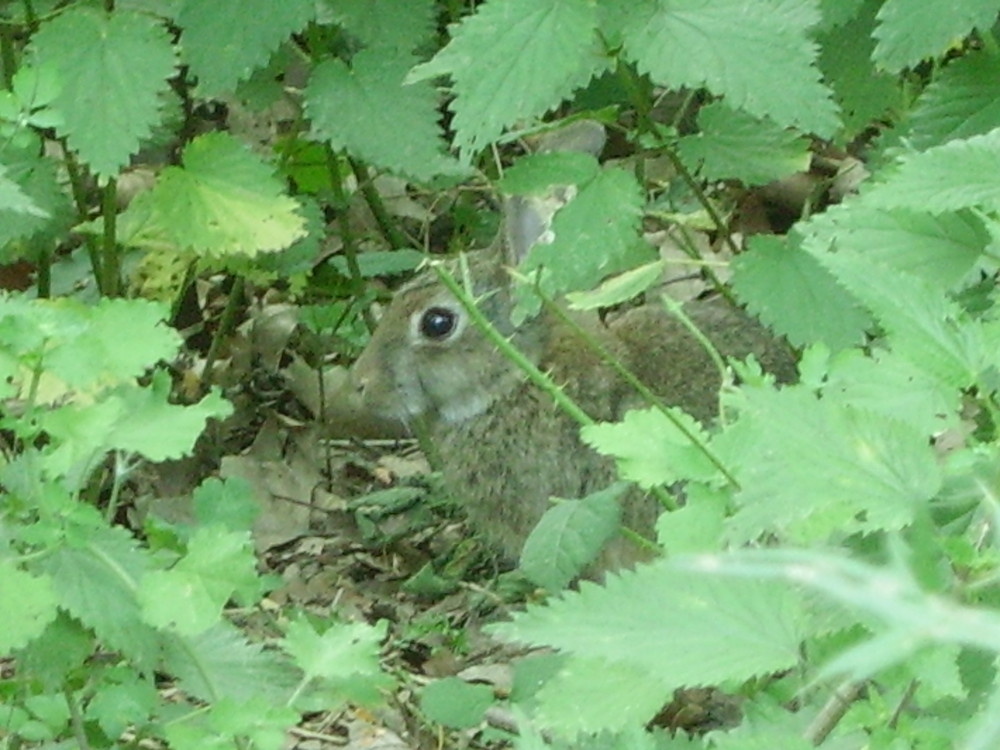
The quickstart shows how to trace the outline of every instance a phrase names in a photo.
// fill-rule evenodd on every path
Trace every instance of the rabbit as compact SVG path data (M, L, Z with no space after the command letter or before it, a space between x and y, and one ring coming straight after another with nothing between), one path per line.
M550 504L550 497L577 498L606 487L616 478L613 461L592 451L579 438L579 425L563 413L482 335L462 306L432 272L425 272L397 291L368 344L351 370L350 381L365 410L409 424L424 422L437 449L446 487L463 505L472 528L506 563L516 562L526 538ZM545 231L547 209L531 199L508 199L501 238L489 249L470 253L469 274L480 311L596 420L618 420L636 401L634 393L562 320L544 313L516 327L511 324L512 282L503 267L516 265ZM606 323L595 317L580 316L576 321L639 376L660 397L706 423L716 416L719 373L702 346L679 320L655 305L636 307ZM765 366L787 380L793 372L789 348L724 299L718 298L687 303L684 311L726 356L742 357L755 353ZM624 498L623 523L649 536L660 508L656 501L632 490ZM622 536L610 544L595 567L596 572L629 564L644 557L639 547Z

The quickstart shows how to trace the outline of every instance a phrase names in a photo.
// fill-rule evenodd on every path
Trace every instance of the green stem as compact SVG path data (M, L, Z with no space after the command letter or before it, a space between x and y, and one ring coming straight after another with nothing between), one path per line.
M373 214L380 231L393 249L409 247L411 243L405 235L400 232L386 210L382 199L371 180L364 165L355 159L348 157L348 161L357 180L359 188Z
M206 394L212 384L214 365L224 340L235 326L236 314L242 301L245 284L243 276L235 276L229 296L207 354L203 374L201 390Z
M733 240L728 227L722 219L715 206L708 198L699 183L687 169L675 152L661 139L661 149L677 172L695 195L697 200L705 209L720 235L730 251L734 255L739 254L739 249Z
M47 247L40 252L37 263L36 272L36 287L37 293L40 298L47 298L51 297L51 273L52 259L53 255L50 249Z
M77 218L80 223L87 221L89 217L88 210L87 192L84 183L84 177L76 161L65 140L61 140L64 156L64 161L76 210ZM90 261L94 280L100 294L105 294L101 257L96 240L91 234L86 234L83 239Z
M4 88L9 90L12 85L12 79L16 69L16 58L14 40L14 26L11 24L0 24L0 73Z
M339 231L343 245L343 250L349 273L356 289L362 289L364 282L358 260L358 247L348 217L349 202L344 190L341 172L336 155L331 147L327 146L326 151L327 166L330 177L331 185L337 205L336 216ZM362 317L369 332L373 332L376 326L376 322L369 307L365 306L362 312Z
M70 724L78 747L82 750L90 750L89 742L80 709L69 688L65 688L63 694L67 704L70 717Z
M102 290L105 296L114 297L119 296L121 291L120 256L117 245L117 182L116 178L110 178L102 191L102 216L103 220L102 253L101 251L104 281Z

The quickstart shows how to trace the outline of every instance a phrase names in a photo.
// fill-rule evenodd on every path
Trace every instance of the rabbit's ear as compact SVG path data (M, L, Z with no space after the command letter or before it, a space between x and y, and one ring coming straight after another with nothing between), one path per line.
M593 120L577 120L555 130L548 132L539 138L535 152L567 151L587 153L597 158L602 151L607 139L605 128L601 123Z

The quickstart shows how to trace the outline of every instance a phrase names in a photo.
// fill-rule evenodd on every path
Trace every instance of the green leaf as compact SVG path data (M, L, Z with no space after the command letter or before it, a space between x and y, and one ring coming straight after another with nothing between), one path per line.
M160 696L153 681L152 675L144 677L129 669L122 669L107 676L88 704L85 715L87 720L96 722L107 737L118 737L130 727L146 725L160 708Z
M889 346L893 351L909 360L915 366L939 379L942 384L955 388L963 388L973 385L990 362L990 337L987 330L980 321L971 320L945 293L940 286L873 262L866 254L840 252L825 255L821 260L847 288L871 310L877 320L889 333Z
M352 59L350 68L341 60L333 59L322 62L312 72L305 93L306 112L312 123L314 134L328 141L337 150L343 149L377 166L422 180L428 180L440 174L459 174L459 167L444 151L445 143L438 121L437 94L427 81L404 85L403 80L413 61L409 54L392 54L382 47L358 52Z
M641 216L642 196L634 175L619 169L609 169L600 172L591 182L580 186L576 196L557 212L552 220L550 242L536 242L519 268L520 272L530 277L537 268L543 268L539 285L545 293L553 297L561 296L565 292L591 288L608 276L649 261L654 254L649 246L636 240ZM538 303L531 285L518 286L518 306L514 316L535 311Z
M737 179L749 185L762 185L796 172L808 170L810 162L809 145L806 140L782 127L731 108L719 101L702 107L698 114L699 133L682 137L677 146L679 155L689 170L698 172L707 180Z
M7 602L3 627L0 631L0 654L7 656L11 650L21 648L42 634L46 628L57 616L57 600L48 577L34 575L19 569L9 562L0 560L0 601Z
M165 670L176 677L182 690L195 698L208 702L214 702L227 698L244 702L259 697L269 697L273 704L285 704L301 676L281 655L273 651L264 651L261 645L249 643L241 632L225 620L206 631L189 639L176 636L165 639L163 655Z
M530 154L519 159L507 170L497 184L497 190L506 195L533 196L545 195L553 186L579 185L586 184L599 177L601 168L595 157L589 154L576 151L553 151L542 153Z
M49 217L47 212L36 204L29 195L24 192L19 184L6 176L6 169L0 164L0 212L24 215L44 219Z
M841 109L845 132L839 135L840 142L850 141L888 112L897 111L903 107L903 93L897 77L876 69L871 58L875 43L871 36L875 23L875 15L881 0L867 0L861 13L840 25L826 29L819 37L820 47L819 65L825 79L833 89L835 100ZM844 0L833 0L844 5Z
M787 387L779 391L747 390L739 424L715 440L713 446L735 470L741 487L735 498L739 509L727 524L727 538L734 543L748 542L768 533L796 543L813 543L853 533L904 527L941 486L942 477L927 437L910 426L878 414L819 398L803 387Z
M36 240L41 244L67 231L75 220L69 199L59 182L57 164L50 158L39 154L7 149L2 155L3 182L23 195L23 199L7 197L15 203L0 209L0 248L15 240ZM15 248L6 248L0 256L6 261L16 257L10 252ZM18 210L18 206L25 207L24 198L38 211Z
M519 564L520 570L534 583L550 591L558 591L583 572L586 567L595 560L606 543L618 534L621 521L621 509L619 497L624 489L620 484L576 500L558 500L553 507L549 508L529 535L524 545Z
M600 660L645 674L659 683L664 698L680 686L715 684L730 680L740 681L796 665L804 616L794 592L786 585L763 581L727 580L677 569L666 560L618 574L610 574L604 587L583 581L578 592L568 592L542 606L531 606L508 622L490 627L491 632L505 640L537 646L549 646L586 660ZM589 678L600 680L599 672Z
M581 428L581 439L599 452L616 458L620 476L646 489L671 484L682 479L711 479L717 476L718 470L701 448L694 444L689 436L693 436L705 445L708 439L703 427L695 419L678 408L668 409L674 420L654 408L628 411L620 422L589 425ZM685 430L678 428L678 422Z
M941 213L936 215L905 209L882 210L869 208L856 202L830 208L797 229L803 236L802 247L821 261L830 249L871 260L885 267L911 275L938 286L955 289L969 278L980 262L992 239L979 216L968 210Z
M383 621L374 627L365 623L333 623L321 634L303 618L289 624L284 641L284 647L308 677L319 677L329 680L343 679L351 675L376 675L380 673L379 652L386 633L387 623Z
M994 210L1000 205L1000 127L985 134L949 142L920 153L911 153L902 158L898 169L863 193L861 199L864 205L885 208L910 208L937 215L950 211L981 206Z
M661 515L656 525L657 541L668 556L718 550L720 541L723 537L724 521L727 512L728 496L724 493L713 490L701 484L693 483L685 487L685 503L683 507Z
M174 629L182 635L195 635L208 629L219 621L224 605L234 596L245 605L255 601L260 592L260 581L256 572L256 562L249 532L225 532L215 526L197 528L189 541L186 555L171 569L154 571L146 575L139 593L139 600L146 620L160 629Z
M630 6L624 41L626 52L658 84L675 89L684 86L695 89L706 87L712 94L725 97L729 106L769 120L780 126L792 126L828 137L838 126L837 112L829 90L823 85L815 65L816 49L807 32L819 19L813 0L759 0L749 3L742 0L642 0ZM780 81L781 85L761 85L761 81Z
M500 135L504 128L523 120L541 116L609 65L597 40L598 16L596 4L553 0L488 0L454 30L451 41L430 61L415 68L410 78L420 80L446 75L452 77L454 98L449 107L455 115L451 124L456 134L454 144L464 162Z
M922 93L909 117L909 143L919 151L951 141L984 134L1000 126L1000 85L1000 57L983 51L971 51L949 63Z
M167 29L153 16L120 10L110 14L77 5L43 22L32 38L32 49L35 60L53 66L61 85L51 105L61 114L60 134L65 135L69 144L98 176L108 178L117 174L160 120L163 95L169 91L168 80L175 72L174 52Z
M572 292L565 296L571 310L593 310L601 308L609 308L635 298L640 294L647 291L662 279L666 266L665 260L657 260L616 275L605 281L592 291Z
M231 531L250 531L261 512L260 504L254 495L253 488L247 480L241 477L229 477L224 480L208 477L193 492L193 507L198 522L203 525L217 524Z
M326 0L324 5L335 21L356 37L365 45L371 47L390 48L408 53L430 40L435 30L435 0Z
M858 303L814 257L779 237L758 235L751 238L749 249L735 258L731 265L733 273L732 285L740 299L747 304L748 309L774 330L786 336L793 345L802 346L821 341L833 350L839 350L862 342L872 319Z
M472 729L482 722L486 711L494 702L493 688L488 685L470 683L456 677L449 677L432 681L424 687L420 695L420 708L424 716L431 721L453 729Z
M61 606L94 631L107 649L120 651L129 657L141 668L152 668L157 659L160 640L156 632L142 620L136 593L149 566L148 555L139 549L130 534L122 528L88 529L86 542L76 546L62 545L39 560L38 567L50 575Z
M198 80L198 95L208 98L231 92L238 82L248 79L254 69L265 65L273 52L292 34L302 30L314 15L314 3L309 0L283 0L277 3L270 0L216 0L207 3L200 0L185 0L176 19L183 31L180 45L184 61Z
M283 249L304 235L305 219L299 214L297 201L284 194L283 187L270 168L232 136L224 133L212 133L194 139L183 151L184 167L166 167L154 188L133 201L125 215L142 212L152 207L152 222L166 230L176 247L212 257L222 257L232 254L252 256L258 253Z
M912 67L924 59L941 55L950 47L959 43L962 38L977 28L986 31L992 28L1000 8L1000 2L992 0L887 0L878 13L879 26L873 32L878 42L873 54L875 62L891 72L897 72L906 67Z
M648 670L631 664L579 657L570 657L556 676L544 684L537 694L539 719L546 728L564 737L573 737L580 733L592 733L602 731L618 732L647 723L671 698L662 686L662 679Z

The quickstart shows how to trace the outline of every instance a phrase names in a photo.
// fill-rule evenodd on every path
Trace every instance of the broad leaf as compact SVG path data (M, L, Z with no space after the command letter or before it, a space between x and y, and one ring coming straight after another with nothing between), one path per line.
M749 250L736 257L732 263L733 276L732 284L740 299L763 322L787 338L795 346L803 346L822 341L833 350L839 350L862 342L871 318L858 303L814 257L782 238L759 235L751 238Z
M334 149L343 149L377 166L422 180L428 180L441 173L458 173L458 165L444 153L445 144L439 123L437 94L427 81L404 85L403 80L412 63L411 56L380 48L361 51L353 57L350 66L335 58L321 63L313 70L305 95L306 112L311 120L314 134L330 142Z
M177 247L191 249L200 254L217 257L235 254L252 256L258 253L283 249L304 235L305 219L299 214L297 201L284 194L283 187L270 168L231 135L215 133L196 138L185 148L182 167L167 167L155 187L135 200L126 214L149 212L148 221L166 232Z
M238 82L247 79L256 68L265 65L271 55L290 35L303 29L314 15L314 3L309 0L214 0L210 3L199 0L185 0L176 20L182 29L181 46L183 58L198 82L198 93L205 98L231 92Z
M504 640L537 646L551 646L583 660L599 660L647 675L668 696L673 689L686 685L710 685L729 680L740 681L794 666L797 662L803 618L797 595L786 586L762 581L726 580L676 569L667 560L609 577L604 588L584 581L577 592L566 593L542 606L530 606L511 621L493 626L490 630ZM589 672L591 680L600 680L600 672Z
M451 124L456 134L454 143L463 161L469 161L473 155L499 136L505 128L523 120L540 116L608 66L597 39L598 17L596 4L553 0L490 0L482 4L455 29L451 42L430 61L415 68L412 75L422 80L448 74L452 78L454 98L449 107L455 114Z
M7 603L3 628L0 631L0 655L8 655L11 650L20 648L41 634L57 615L57 600L49 577L33 575L18 568L8 561L0 561L0 600Z
M873 57L879 65L892 72L897 72L906 67L912 67L924 59L941 55L959 40L977 28L988 32L993 26L1000 8L999 0L887 0L878 13L879 25L874 32L878 42Z
M699 133L679 139L678 154L689 169L698 172L707 180L737 179L749 185L765 184L799 171L807 170L810 163L809 145L807 141L786 129L730 108L722 103L712 103L700 109L698 115Z
M410 53L419 45L428 41L435 31L435 16L436 8L434 0L325 0L326 9L338 23L367 46L393 49Z
M672 88L706 88L714 95L725 97L728 104L758 117L767 117L780 126L793 126L829 137L838 126L837 110L815 64L816 47L807 34L819 18L812 0L714 0L644 0L626 5L629 15L624 40L626 53L657 83ZM780 85L761 85L762 81L780 81Z
M167 81L175 72L174 52L167 29L152 16L120 10L111 14L81 6L75 6L43 22L32 39L32 49L36 59L54 67L60 83L59 93L54 97L52 105L62 116L59 132L66 136L69 144L98 176L114 177L160 121L162 98L169 90Z

